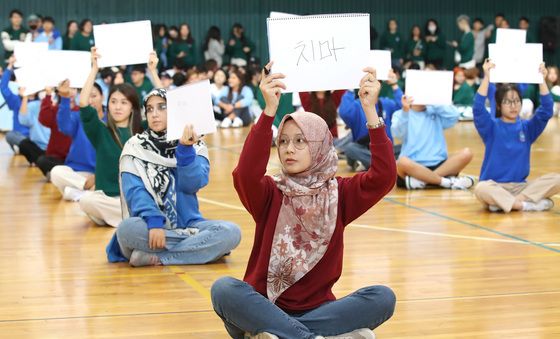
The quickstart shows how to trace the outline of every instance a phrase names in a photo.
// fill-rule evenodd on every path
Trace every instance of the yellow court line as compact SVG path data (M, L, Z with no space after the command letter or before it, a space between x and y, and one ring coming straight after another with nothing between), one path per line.
M514 240L472 236L433 232L411 230L407 230L367 225L351 223L349 226L375 230L413 234L454 238L473 240L490 241L494 242L511 243L527 245L528 243L522 241ZM219 202L211 199L203 198L199 197L198 200L207 203L215 205L226 208L242 211L246 211L245 208L238 206ZM560 244L551 244L548 246L560 246Z
M179 278L189 285L192 288L196 291L202 296L209 300L211 300L211 296L210 291L206 288L190 275L186 272L185 272L178 268L173 266L169 266L168 268L171 272L176 274Z

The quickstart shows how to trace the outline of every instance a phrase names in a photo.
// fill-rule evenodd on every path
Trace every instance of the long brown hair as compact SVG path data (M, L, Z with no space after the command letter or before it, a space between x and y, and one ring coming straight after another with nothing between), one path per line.
M141 113L140 100L136 91L131 85L127 83L112 86L110 90L108 102L110 102L112 95L116 92L121 92L131 104L132 108L132 112L129 118L127 127L128 127L132 136L143 131L141 124L142 118ZM120 139L118 133L116 123L108 111L107 118L107 127L114 141L118 144L120 148L123 148L123 144Z
M244 75L241 71L237 70L236 70L229 72L229 76L234 75L239 78L239 84L238 91L240 95L242 91L246 84ZM228 82L228 87L230 87L230 89L228 93L227 100L231 103L233 99L233 88L231 88Z
M330 129L336 122L337 114L337 109L335 104L332 98L330 91L326 91L325 96L323 100L323 105L321 106L316 92L311 92L310 98L311 108L312 112L318 115L324 119Z

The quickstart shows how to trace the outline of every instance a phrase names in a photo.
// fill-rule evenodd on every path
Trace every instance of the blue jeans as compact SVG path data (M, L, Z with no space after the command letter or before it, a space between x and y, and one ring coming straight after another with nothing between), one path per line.
M353 142L346 145L345 150L348 165L352 167L353 163L360 161L364 166L367 170L371 164L371 153L369 147Z
M131 217L121 222L116 232L121 251L125 257L130 258L133 250L137 249L143 251L157 254L160 260L163 265L203 264L215 261L231 251L238 246L241 239L241 233L238 226L230 222L210 220L202 221L188 226L191 228L196 228L200 231L194 235L188 235L182 234L173 230L165 230L166 236L166 245L164 249L152 250L149 247L149 233L146 222L142 218L136 217Z
M345 152L345 149L348 144L353 142L353 139L351 131L350 133L349 133L345 136L341 138L334 139L333 142L334 145L338 152Z
M14 145L19 147L20 142L25 139L27 138L27 137L18 131L11 131L6 134L5 139L6 141L12 149L13 151L14 149Z
M390 318L394 312L396 297L392 290L384 286L373 286L363 288L341 299L326 303L312 310L296 314L288 314L258 292L249 284L231 277L222 277L213 284L211 291L211 296L214 310L224 322L226 330L232 338L243 338L245 331L253 335L263 332L271 333L281 338L293 338L312 339L318 335L331 336L349 332L361 328L375 329Z

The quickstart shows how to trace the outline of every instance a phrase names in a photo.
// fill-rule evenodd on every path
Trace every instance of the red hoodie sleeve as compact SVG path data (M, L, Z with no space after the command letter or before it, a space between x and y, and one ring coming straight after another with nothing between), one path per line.
M256 125L253 126L246 139L237 166L232 173L235 188L242 203L257 223L267 215L268 210L272 197L271 191L276 187L271 177L265 175L268 162L270 157L270 153L272 137L272 132L271 128L274 118L270 117L263 113L260 117Z
M309 92L300 92L299 95L302 106L305 111L310 112L311 112L311 93Z
M377 128L375 129L369 129L371 158L371 165L368 171L357 174L350 178L343 178L339 179L339 210L344 226L348 224L362 215L392 190L396 181L396 162L393 153L393 147L391 142L386 133L385 128Z
M50 128L56 128L56 114L57 110L53 107L52 102L51 96L48 95L42 100L40 108L39 116L38 121L44 126Z

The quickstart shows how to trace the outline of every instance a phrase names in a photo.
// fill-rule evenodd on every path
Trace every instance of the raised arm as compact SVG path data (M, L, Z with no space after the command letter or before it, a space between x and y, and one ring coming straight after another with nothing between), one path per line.
M58 92L60 99L56 119L59 130L64 134L71 137L75 137L79 125L78 120L71 114L71 110L70 105L71 97L69 85L69 81L65 80L59 84L58 88Z
M552 96L549 91L548 87L546 83L546 79L548 72L543 62L540 66L540 71L543 76L543 82L539 86L540 93L541 97L540 102L540 106L536 110L534 116L527 122L528 130L528 137L531 142L534 142L540 135L544 130L548 122L553 115L553 106L554 104Z
M56 126L55 120L55 116L56 112L51 98L52 92L52 88L49 87L45 89L46 93L45 98L41 102L38 120L42 125L51 129Z
M30 114L28 114L28 96L23 93L25 93L25 89L24 87L20 87L19 89L21 97L22 97L21 102L21 104L19 110L19 116L18 116L20 124L21 124L28 127L32 127L33 123Z
M0 84L0 92L4 98L7 105L9 109L13 111L14 113L18 113L20 108L21 103L21 99L17 94L13 93L9 86L9 82L13 73L13 66L15 62L15 57L11 56L8 61L7 66L2 76Z
M89 99L91 92L93 88L96 77L99 70L97 60L100 56L97 53L97 48L92 46L91 51L91 68L90 73L86 81L83 86L82 90L80 94L80 103L79 101L80 108L83 108L89 106Z
M272 74L268 75L263 71L260 87L266 104L263 114L256 124L252 128L245 141L237 166L232 173L235 188L241 201L253 218L257 223L265 214L265 209L268 205L271 194L274 184L270 178L265 176L267 164L270 156L270 145L272 138L272 132L271 127L278 108L281 91L285 86L281 80L285 76L281 74ZM270 71L272 63L264 67Z
M158 70L157 65L158 67L159 60L155 51L152 51L150 54L148 64L148 70L149 72L155 88L163 88L163 85L160 78L159 77Z
M208 184L210 167L207 157L207 147L203 144L199 144L199 138L192 125L187 125L184 129L183 133L176 151L177 167L178 176L177 177L177 190L190 194L194 194L199 190Z
M496 66L489 60L491 59L486 59L484 65L483 63L484 77L475 96L473 106L473 113L474 123L477 130L479 134L483 140L489 137L493 130L493 120L487 110L485 106L486 97L487 97L490 80L489 81L490 74L490 70Z

